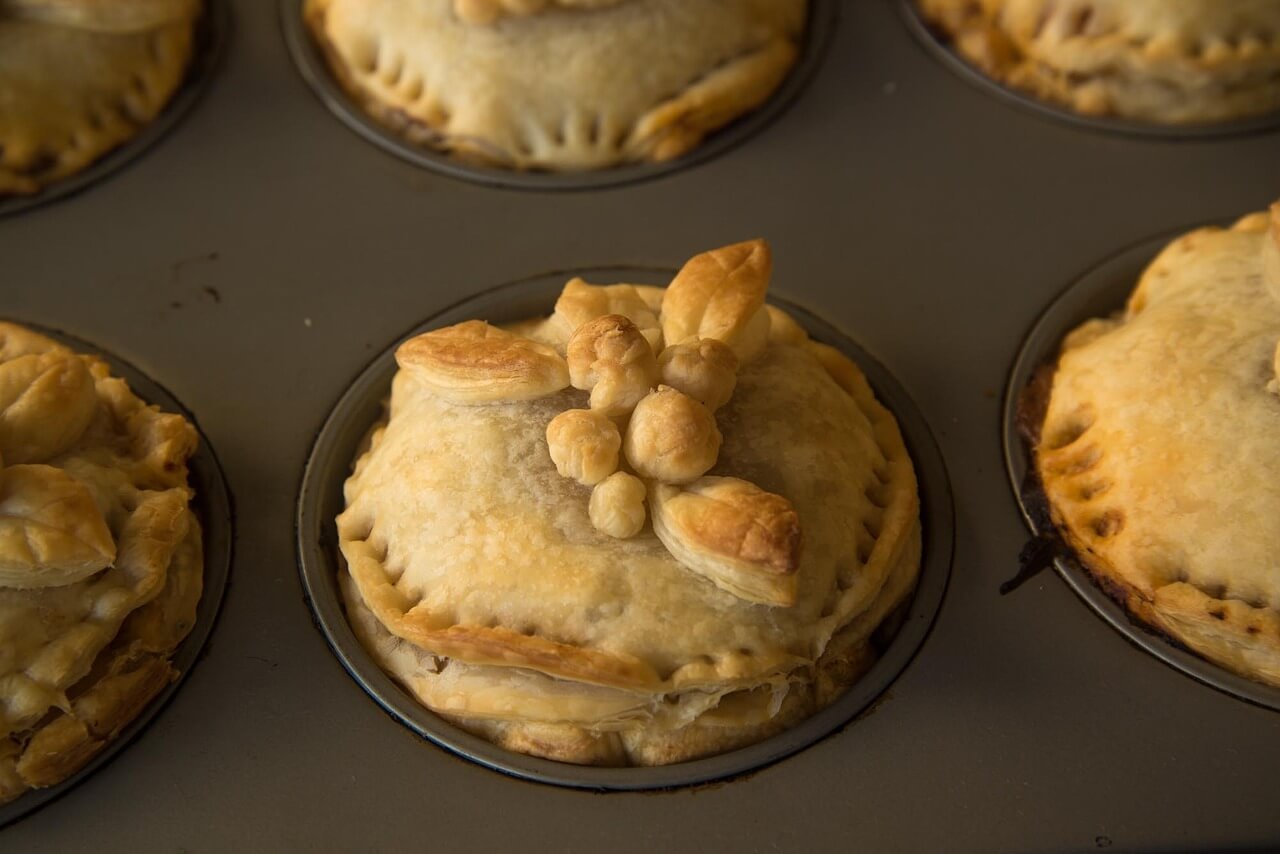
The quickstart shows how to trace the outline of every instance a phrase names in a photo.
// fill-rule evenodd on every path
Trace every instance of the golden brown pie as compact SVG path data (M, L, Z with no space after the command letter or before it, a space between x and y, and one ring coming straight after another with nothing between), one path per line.
M184 418L145 404L96 357L78 355L52 340L10 323L0 323L0 784L0 803L15 798L30 788L57 784L81 768L177 675L168 658L193 625L203 580L200 526L191 510L186 461L197 445L197 432Z
M926 17L963 58L994 79L1043 99L1088 115L1110 116L1171 125L1225 121L1280 109L1280 3L1275 0L916 0Z
M670 160L696 147L704 136L761 105L779 85L796 60L806 16L806 0L724 0L710 3L681 0L307 0L305 14L336 78L373 117L418 144L444 149L465 158L516 169L586 170L629 162Z
M35 193L52 182L71 176L136 135L160 113L182 83L192 57L196 22L200 11L199 0L0 0L0 196Z
M692 258L667 288L569 282L551 316L501 328L476 320L419 335L400 345L387 418L375 428L345 487L347 508L336 520L345 564L340 579L352 627L379 664L428 708L509 749L576 763L655 766L719 752L766 738L830 703L876 660L871 634L914 587L922 554L915 473L894 418L876 400L858 368L834 348L812 341L791 317L764 302L771 266L767 245L755 240Z
M1280 207L1252 215L1227 229L1203 228L1173 241L1145 270L1121 317L1090 321L1067 336L1055 370L1035 461L1057 528L1087 568L1138 617L1221 666L1260 681L1280 686L1280 349Z

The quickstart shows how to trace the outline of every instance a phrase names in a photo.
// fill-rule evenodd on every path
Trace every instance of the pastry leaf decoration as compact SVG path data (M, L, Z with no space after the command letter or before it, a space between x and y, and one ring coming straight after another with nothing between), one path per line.
M55 350L43 353L23 355L0 364L0 453L9 464L44 462L68 449L84 432L94 415L97 405L94 380L84 360L68 352Z
M109 566L115 560L115 544L101 512L86 486L59 469L42 465L14 465L0 470L0 587L25 589L68 585L81 580Z

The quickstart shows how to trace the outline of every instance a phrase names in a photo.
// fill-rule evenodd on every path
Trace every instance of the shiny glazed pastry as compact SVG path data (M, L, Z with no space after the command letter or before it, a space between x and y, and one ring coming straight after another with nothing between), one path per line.
M806 0L414 0L307 0L304 12L337 80L373 117L415 143L445 150L470 160L516 169L589 170L631 162L671 160L691 150L708 134L764 103L796 61L806 17Z
M1116 117L1169 125L1218 122L1280 109L1280 0L915 0L927 18L966 60L1000 82L1087 115Z
M201 5L197 0L0 0L0 196L35 193L49 184L75 174L139 133L160 113L181 85L192 57L195 28Z
M1280 373L1280 207L1248 216L1227 229L1203 228L1173 241L1146 269L1122 316L1088 322L1067 336L1055 371L1035 460L1057 527L1080 559L1108 591L1139 618L1223 667L1268 684L1280 685Z
M550 316L499 329L477 320L423 334L400 345L387 418L375 428L345 488L347 506L336 522L345 563L340 579L354 631L377 661L423 704L462 727L511 750L583 764L658 766L740 747L775 734L830 703L876 660L870 635L914 587L921 557L919 508L914 471L895 420L874 398L860 370L841 353L810 338L789 316L763 302L772 266L767 245L755 240L692 258L667 288L569 282Z
M78 771L177 675L168 658L193 625L202 587L201 529L190 508L186 461L197 445L197 432L184 418L144 404L97 357L77 355L58 343L14 324L0 323L0 762L0 802L11 800L30 788L54 785Z

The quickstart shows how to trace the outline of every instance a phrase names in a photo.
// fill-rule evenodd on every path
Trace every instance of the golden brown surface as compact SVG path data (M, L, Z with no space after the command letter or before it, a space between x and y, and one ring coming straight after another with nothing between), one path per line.
M606 168L624 163L671 160L695 148L705 136L760 106L779 86L795 62L806 15L806 0L724 0L715 3L680 0L558 0L552 5L513 0L307 0L304 14L339 83L376 119L415 143L452 152L461 158L509 168L566 171Z
M53 182L71 176L136 135L160 114L181 85L192 57L199 3L183 0L0 0L0 196L34 193Z
M1230 229L1202 228L1173 241L1145 270L1122 317L1088 322L1067 337L1055 372L1035 462L1057 526L1085 565L1139 617L1217 664L1261 681L1280 685L1280 444L1280 397L1273 393L1275 348L1280 340L1280 303L1274 295L1275 279L1264 270L1264 258L1274 248L1266 213L1244 217Z
M394 379L387 421L375 429L346 486L347 508L336 521L346 567L341 580L353 629L379 662L425 705L504 746L579 763L638 764L677 761L751 742L806 716L835 698L875 658L866 641L883 619L913 588L920 560L920 525L914 471L893 417L876 402L858 368L839 352L813 342L785 315L725 297L710 297L764 318L761 351L739 370L731 398L714 413L676 390L652 391L623 422L628 436L647 418L644 401L668 397L702 416L718 437L707 477L682 487L626 465L591 487L557 469L570 442L548 427L563 418L599 418L582 390L566 389L529 400L494 401L480 407L451 400L404 369ZM575 334L555 317L516 324L511 328L561 352ZM595 302L602 312L629 301L634 314L665 304L661 289L624 287ZM576 284L577 297L605 295ZM716 329L732 336L739 325L727 322ZM627 346L650 345L634 335Z
M1106 115L1170 125L1224 121L1280 109L1280 4L1272 0L916 0L928 20L947 38L961 56L994 79L1087 115Z
M167 659L194 624L202 583L201 530L191 510L186 462L196 446L196 431L185 419L144 404L96 357L78 355L49 339L12 324L0 323L0 425L0 457L25 461L0 467L0 801L15 798L30 787L51 785L69 777L121 731L175 675Z

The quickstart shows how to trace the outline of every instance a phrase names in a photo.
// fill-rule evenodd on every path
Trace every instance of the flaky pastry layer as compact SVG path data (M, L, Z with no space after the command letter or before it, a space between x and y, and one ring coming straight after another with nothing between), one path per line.
M11 324L0 324L0 447L0 457L23 453L25 461L17 466L0 465L0 532L0 565L7 567L0 588L0 801L11 799L31 787L55 784L79 769L128 723L173 675L167 658L193 625L203 566L199 525L190 509L186 461L197 446L195 429L183 418L146 405L97 358L78 355L48 339ZM93 401L89 418L76 434L58 431L59 444L32 444L23 438L49 424L66 424L67 396L54 394L29 372L7 370L37 355L84 365ZM19 501L21 491L41 482L46 477L61 490L54 500ZM86 559L83 543L100 526L111 546ZM62 577L51 571L71 560L76 574ZM29 379L24 389L11 386L13 378ZM87 559L98 560L85 574L80 565Z

